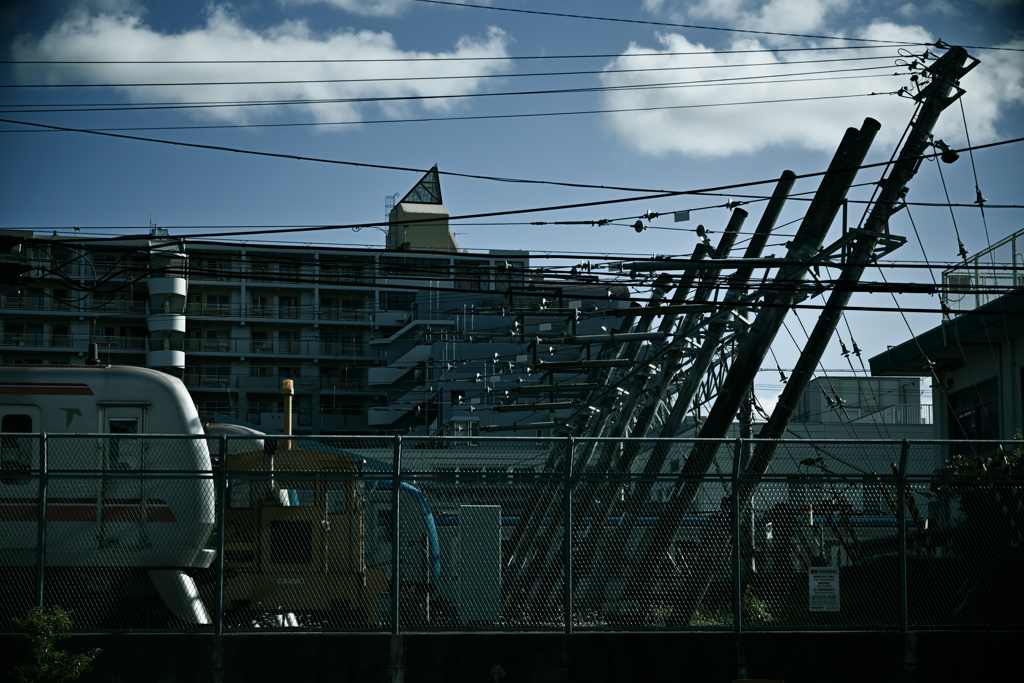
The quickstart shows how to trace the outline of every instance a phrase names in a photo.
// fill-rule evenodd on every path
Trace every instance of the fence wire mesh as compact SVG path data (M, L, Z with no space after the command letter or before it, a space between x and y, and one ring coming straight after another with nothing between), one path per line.
M917 629L1021 626L1024 590L1014 578L1024 569L1024 506L1020 443L949 442L439 438L229 437L188 438L125 433L103 435L3 434L0 479L0 551L6 576L0 611L5 624L38 603L72 610L80 630L154 629L179 631L272 629L414 631L437 630L655 630Z

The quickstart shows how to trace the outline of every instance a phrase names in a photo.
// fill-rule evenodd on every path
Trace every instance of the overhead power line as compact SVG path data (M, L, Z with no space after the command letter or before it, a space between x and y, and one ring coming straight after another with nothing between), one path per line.
M847 41L851 42L881 44L893 46L920 46L933 45L930 43L912 42L838 36L819 35L732 28L648 20L607 17L515 8L510 8L491 5L482 5L444 0L413 0L422 3L524 14L608 22L646 25L734 33Z
M406 119L383 119L333 122L310 122L251 124L228 124L173 126L126 127L106 128L74 129L51 126L52 132L61 130L105 134L110 134L116 131L194 130L253 128L302 127L384 124L506 119L585 115L650 111L691 109L733 106L745 106L761 104L775 104L844 99L890 95L897 95L896 91L797 98L785 98L766 100L752 100L736 102L602 109L579 110L573 111L478 115L442 117L426 117ZM36 125L28 123L0 119L0 122ZM21 133L30 131L4 130L0 133Z
M580 188L649 193L648 195L622 199L606 200L538 209L527 209L450 217L450 220L478 218L605 205L719 191L745 187L749 187L777 182L776 178L682 191L658 190L530 179L490 176L438 170L439 175L500 182L549 185ZM293 160L425 174L431 169L426 169L321 158L227 147L223 146L167 140L85 129L74 128L0 118L0 122L66 132L72 132L167 145ZM977 150L1022 142L1024 138L1015 138L976 146L971 149ZM349 226L326 226L312 229L334 229L338 227L369 227L373 225L386 225L386 223L363 223ZM795 176L801 178L824 176L825 170ZM886 166L889 162L860 165L861 169ZM921 156L927 158L938 156L941 151ZM962 148L953 151L962 152L968 148Z
M425 76L374 78L306 79L240 81L139 82L55 83L0 84L0 89L26 89L164 87L229 86L245 85L284 85L360 83L411 82L447 80L480 80L508 78L590 75L599 75L621 73L642 73L666 71L682 71L716 69L733 69L747 67L784 67L796 64L817 64L839 61L877 60L881 59L890 60L892 56L888 56L826 60L802 60L791 62L766 62L746 64L725 64L652 68L648 69L610 69L562 72ZM707 83L805 75L829 74L855 71L889 69L890 65L837 69L792 73L766 74L755 76L744 76L726 79L713 79L690 82L695 83ZM649 85L673 85L669 83Z
M20 108L12 110L0 110L0 113L66 113L116 111L136 111L280 106L339 104L359 104L401 101L417 101L518 96L552 95L665 89L799 83L826 80L831 81L860 78L880 78L899 77L904 74L891 73L853 76L781 79L765 77L750 77L669 83L622 85L530 91L492 92L433 95L409 95L378 97L364 97L251 101L159 103L124 103L113 105L59 105L49 105L49 108L27 109L22 105L7 105ZM716 103L711 106L725 106Z
M537 61L621 58L625 59L673 56L701 56L735 54L767 54L797 52L820 52L827 51L887 49L894 47L914 47L914 44L898 45L863 45L823 47L819 46L803 47L684 51L633 53L604 53L557 55L481 56L445 56L377 58L259 59L189 60L0 60L0 64L35 65L81 65L85 64L98 65L180 64L301 64L421 62Z

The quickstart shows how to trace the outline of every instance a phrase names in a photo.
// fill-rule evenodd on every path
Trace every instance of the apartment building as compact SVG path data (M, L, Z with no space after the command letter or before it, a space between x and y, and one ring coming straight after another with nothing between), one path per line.
M539 338L549 340L586 312L590 326L615 323L595 317L597 309L626 305L602 300L599 307L580 298L588 286L587 281L545 283L530 276L527 252L467 253L458 246L450 229L435 166L390 210L387 247L382 250L177 239L159 227L135 238L81 239L6 230L0 236L10 250L2 264L22 275L19 283L0 287L0 364L85 364L94 343L102 363L148 366L174 374L184 380L204 420L227 417L274 431L283 428L282 379L295 381L294 428L298 434L436 433L475 429L486 404L513 403L507 364L540 352ZM469 368L484 353L492 370ZM476 372L487 373L487 383L476 383ZM547 412L526 422L551 421Z

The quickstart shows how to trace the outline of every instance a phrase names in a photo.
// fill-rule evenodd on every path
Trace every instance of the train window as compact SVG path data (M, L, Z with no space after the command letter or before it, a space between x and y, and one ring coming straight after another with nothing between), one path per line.
M0 419L0 432L5 433L0 442L0 483L7 485L27 485L30 481L30 477L26 476L31 469L35 441L30 437L18 437L12 435L18 433L32 433L32 420L30 415L24 414L9 414Z
M113 470L121 470L134 469L132 459L138 457L139 443L132 435L138 434L138 421L133 418L111 418L108 422L108 429L111 434L124 435L111 438L109 454L110 458L108 466Z
M290 483L282 482L278 495L282 505L296 507L309 507L315 505L315 491L312 487L312 482L296 482ZM300 486L310 488L296 488ZM296 487L292 489L292 484Z
M327 492L327 512L330 514L344 514L346 510L346 482L341 481L337 482L326 482Z

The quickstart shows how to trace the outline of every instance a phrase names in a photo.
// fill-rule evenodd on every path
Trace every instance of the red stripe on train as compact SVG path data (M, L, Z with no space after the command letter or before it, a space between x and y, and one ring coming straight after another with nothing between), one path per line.
M105 504L102 509L104 523L137 523L143 521L155 523L168 523L177 522L174 513L165 501L158 499L147 499L144 513L141 499L112 499ZM46 516L48 522L98 522L97 500L84 498L48 499ZM39 500L31 498L0 498L0 521L39 521Z
M30 383L0 383L0 394L37 395L93 395L91 388L86 384Z

